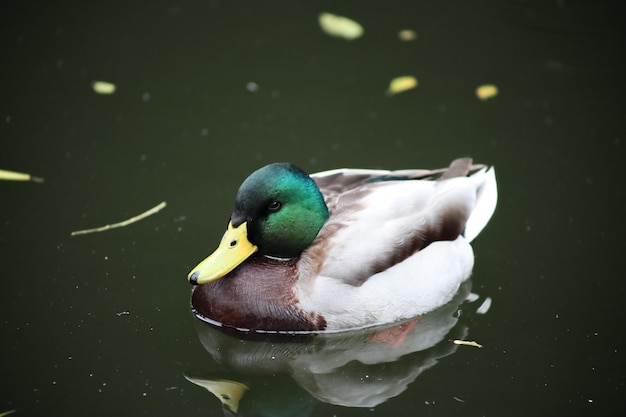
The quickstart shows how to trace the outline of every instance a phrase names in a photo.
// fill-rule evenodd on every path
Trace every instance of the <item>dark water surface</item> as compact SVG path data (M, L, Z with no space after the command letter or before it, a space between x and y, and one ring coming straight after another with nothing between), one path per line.
M624 296L624 94L623 23L618 10L597 2L563 1L499 2L213 2L189 1L123 2L32 2L4 7L1 17L0 167L46 178L43 184L0 181L0 356L1 370L0 412L17 409L16 415L89 415L212 416L230 413L215 396L186 379L213 380L212 388L230 393L243 393L237 411L242 415L294 416L549 415L625 415L625 333L619 324ZM304 342L240 340L203 326L190 314L187 272L218 243L227 222L236 188L251 171L269 162L290 161L311 172L340 167L387 168L437 168L464 154L496 167L501 198L494 218L474 244L476 261L470 289L480 297L401 328L408 343L395 347L377 335L357 333L345 337L327 336ZM316 19L322 10L348 16L364 25L365 36L351 42L321 32ZM110 224L137 214L163 201L168 205L160 213L125 228L71 238L70 231ZM393 76L415 75L418 88L389 98L383 94ZM496 84L501 94L483 103L473 91L482 84ZM114 95L97 95L90 86L95 79L116 83ZM400 29L414 29L419 37L410 43L398 40ZM456 337L481 342L483 349L451 344ZM475 311L488 296L493 303L486 315ZM245 384L228 386L219 379Z

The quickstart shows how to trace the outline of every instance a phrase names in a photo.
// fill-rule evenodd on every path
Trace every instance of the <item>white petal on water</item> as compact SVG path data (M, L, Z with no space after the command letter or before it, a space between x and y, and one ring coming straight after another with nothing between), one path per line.
M481 305L476 311L477 314L486 314L490 308L491 307L492 299L489 297L487 297Z

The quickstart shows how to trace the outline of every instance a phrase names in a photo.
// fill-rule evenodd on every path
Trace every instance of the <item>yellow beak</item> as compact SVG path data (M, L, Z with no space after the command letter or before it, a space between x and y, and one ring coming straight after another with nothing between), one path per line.
M247 223L245 222L235 228L229 223L228 228L221 241L218 247L212 254L197 265L188 275L188 280L193 284L204 284L222 278L258 250L258 247L250 243L247 237Z

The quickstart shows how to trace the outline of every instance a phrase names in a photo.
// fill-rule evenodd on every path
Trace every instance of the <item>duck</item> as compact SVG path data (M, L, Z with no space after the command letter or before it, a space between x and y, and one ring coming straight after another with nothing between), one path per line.
M309 174L291 163L279 162L263 166L248 176L239 187L227 228L216 250L188 273L188 281L194 286L191 296L191 308L196 317L214 325L254 332L332 332L386 325L421 316L447 304L471 274L475 262L471 243L490 221L497 204L497 186L494 167L473 163L472 158L456 158L446 168L392 170L343 168Z

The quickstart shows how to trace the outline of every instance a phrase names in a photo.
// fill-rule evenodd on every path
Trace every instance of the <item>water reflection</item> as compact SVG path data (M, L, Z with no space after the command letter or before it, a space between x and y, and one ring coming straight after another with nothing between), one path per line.
M190 373L186 376L189 381L206 388L222 401L225 415L257 415L263 407L275 408L280 404L281 415L291 415L285 411L293 407L294 414L305 415L303 408L312 410L317 401L348 407L374 407L400 394L423 372L437 364L440 359L454 353L458 347L452 340L466 338L468 333L467 320L459 321L462 303L469 298L471 284L470 280L464 284L451 302L433 312L399 324L342 333L305 335L234 334L230 331L201 322L197 326L200 341L212 358L227 369L227 380L217 375L205 375ZM476 310L475 303L463 307L462 312Z

